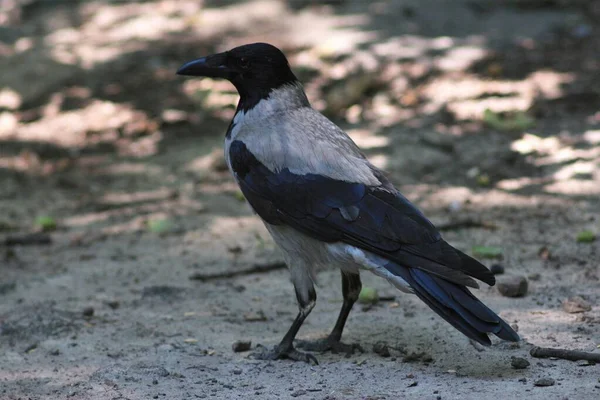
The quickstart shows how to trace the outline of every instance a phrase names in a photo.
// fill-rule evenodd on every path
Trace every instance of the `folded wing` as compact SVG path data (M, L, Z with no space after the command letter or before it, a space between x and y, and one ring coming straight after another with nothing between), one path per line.
M344 242L374 253L399 264L425 271L450 282L471 287L478 287L475 278L491 285L495 283L494 275L483 265L445 242L431 222L382 176L378 176L383 185L375 187L360 183L340 181L316 174L295 174L284 168L276 172L265 167L248 149L242 141L233 141L229 149L231 164L243 194L256 212L269 224L286 224L314 238L327 242Z

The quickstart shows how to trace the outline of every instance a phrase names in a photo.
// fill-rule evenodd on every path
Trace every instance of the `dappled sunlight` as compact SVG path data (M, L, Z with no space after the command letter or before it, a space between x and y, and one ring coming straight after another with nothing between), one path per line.
M451 49L444 55L435 61L435 66L441 71L451 72L456 71L465 71L479 61L483 59L488 55L488 51L480 46L458 46Z
M52 143L59 146L70 148L81 148L85 146L94 146L103 143L111 143L124 153L145 155L154 153L153 144L161 138L155 122L148 118L146 114L127 105L105 101L93 101L87 106L77 110L60 113L49 111L47 116L35 122L24 124L14 124L11 129L0 129L0 140L13 140ZM147 149L139 148L144 146L144 139L136 139L140 135L148 133L151 131L155 132L145 138L151 143L146 144Z
M12 110L17 109L21 106L22 102L22 98L19 93L9 88L2 88L0 91L0 107L3 108ZM0 130L2 130L1 123L0 124Z
M544 190L549 193L554 193L575 196L600 195L600 179L596 178L595 180L568 180L555 182L544 186Z
M584 140L593 145L600 145L600 130L589 130L585 132L584 131L583 138Z
M212 113L223 120L232 119L235 112L235 108L238 101L238 96L232 84L224 80L202 79L200 80L188 80L184 82L182 87L183 91L194 103L198 104L199 108L204 111L208 111Z
M511 149L525 155L530 153L547 154L557 151L560 147L560 142L558 138L554 137L543 138L529 133L525 133L522 138L514 141L511 145Z
M511 146L513 150L528 156L528 160L533 164L542 167L551 168L544 177L527 177L499 182L497 187L508 190L518 190L531 185L543 186L543 190L548 193L580 196L585 195L595 195L600 194L600 147L596 146L595 131L586 131L583 135L579 136L564 135L544 138L528 133L524 134L522 138L514 141ZM582 144L588 145L581 149Z
M482 120L487 109L497 113L503 113L515 111L525 111L531 108L535 100L540 96L549 99L560 97L562 93L561 86L573 81L573 75L546 70L536 72L520 81L510 80L493 80L485 79L472 75L467 75L459 77L442 77L434 79L423 91L432 104L438 104L433 110L444 105L459 120Z
M72 28L64 28L51 33L44 38L45 44L51 49L50 54L58 61L65 64L76 64L84 68L89 69L100 63L105 63L116 59L125 54L146 49L149 41L161 39L169 34L182 31L190 27L191 21L185 19L181 14L181 10L198 11L200 5L195 2L181 2L181 8L176 7L176 3L163 1L153 1L152 2L125 4L91 4L82 8L80 12L84 16L89 16L83 24L76 29Z

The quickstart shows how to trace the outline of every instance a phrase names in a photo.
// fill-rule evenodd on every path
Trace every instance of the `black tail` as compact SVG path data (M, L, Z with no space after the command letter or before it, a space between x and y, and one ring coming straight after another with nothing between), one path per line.
M488 336L489 332L504 340L516 342L520 340L518 334L503 320L474 296L466 287L448 281L419 269L404 267L394 263L390 263L385 266L387 270L405 280L414 290L416 295L438 314L466 336L484 345L489 346L491 342Z

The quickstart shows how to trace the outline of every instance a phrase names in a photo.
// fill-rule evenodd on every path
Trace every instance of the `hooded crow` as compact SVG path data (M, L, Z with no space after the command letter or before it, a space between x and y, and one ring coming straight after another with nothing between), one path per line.
M385 279L402 291L416 295L435 312L469 338L487 346L491 344L488 333L509 341L519 341L519 336L507 323L475 297L468 288L479 288L475 278L489 285L495 285L494 275L483 265L446 242L432 223L394 187L381 170L372 165L348 135L327 118L312 108L299 82L293 73L284 54L274 46L264 43L253 43L192 61L182 66L176 73L183 75L228 79L236 88L240 98L235 115L226 133L225 156L230 170L249 204L262 220L283 254L290 271L299 307L299 313L279 345L257 356L264 359L286 358L317 363L313 354L297 351L293 342L300 327L316 303L315 274L321 267L334 266L341 269L343 304L335 326L327 338L304 347L314 351L346 351L349 347L340 342L345 322L361 290L360 271L369 271Z

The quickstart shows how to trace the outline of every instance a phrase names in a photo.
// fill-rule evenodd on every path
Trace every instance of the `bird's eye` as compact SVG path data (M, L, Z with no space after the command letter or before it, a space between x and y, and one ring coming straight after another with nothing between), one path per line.
M249 67L250 63L248 58L244 57L243 57L239 59L239 64L241 68L245 69Z

